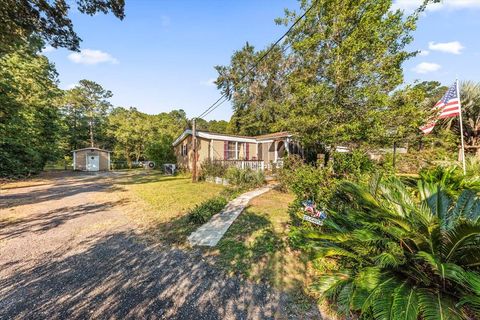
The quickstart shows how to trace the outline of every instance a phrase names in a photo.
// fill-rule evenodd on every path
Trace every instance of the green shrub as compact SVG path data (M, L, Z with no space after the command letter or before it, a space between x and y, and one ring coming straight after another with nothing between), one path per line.
M304 160L298 155L288 155L284 160L283 167L278 170L277 173L278 180L280 184L280 188L284 191L289 190L289 186L295 173L297 169L305 165Z
M336 180L332 173L331 168L319 166L316 167L305 163L299 159L294 157L288 159L285 164L287 164L279 171L279 178L282 185L295 195L298 203L308 199L324 205L328 202L333 191Z
M206 222L215 214L220 212L227 204L227 200L222 197L218 197L211 199L207 200L196 206L189 212L188 217L189 221L195 224L202 224Z
M469 177L473 177L478 178L480 175L480 159L476 156L472 156L470 157L466 157L466 166L467 176Z
M331 301L339 313L349 317L354 313L362 319L410 319L414 320L459 319L480 319L480 201L477 192L466 189L458 197L447 194L439 183L420 180L415 188L410 189L396 178L391 177L384 180L374 179L368 184L359 184L344 180L338 187L337 200L341 205L330 207L323 227L295 228L292 240L309 251L320 274L317 278L313 287L323 298Z
M419 174L421 180L430 183L435 183L440 185L444 191L448 193L451 196L458 196L462 191L466 189L470 189L480 191L480 180L478 174L473 176L463 174L463 170L459 167L455 166L438 166L433 168L425 169L421 170Z
M224 176L227 169L228 168L219 161L213 161L209 159L206 159L206 160L202 162L201 167L200 179L205 180L206 177L222 177Z
M246 188L251 188L263 185L265 182L265 177L263 171L255 171L249 168L245 169L240 169L236 167L229 167L226 171L224 177L228 180L230 184L241 187Z
M365 173L373 171L375 165L366 153L360 150L355 150L352 152L346 153L342 153L336 152L333 157L333 169L336 175L345 176L358 177Z

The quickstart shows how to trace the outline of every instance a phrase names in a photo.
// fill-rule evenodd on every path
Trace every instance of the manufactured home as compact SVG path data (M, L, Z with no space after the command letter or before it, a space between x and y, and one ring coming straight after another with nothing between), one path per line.
M302 152L301 148L293 139L291 134L287 132L281 132L257 136L246 136L223 134L204 131L197 131L197 169L200 169L201 164L206 160L217 162L223 165L260 170L270 169L273 167L280 167L283 163L283 158L290 153L298 154ZM173 143L174 150L176 157L178 166L185 170L190 170L193 168L194 158L192 130L188 129L183 132Z

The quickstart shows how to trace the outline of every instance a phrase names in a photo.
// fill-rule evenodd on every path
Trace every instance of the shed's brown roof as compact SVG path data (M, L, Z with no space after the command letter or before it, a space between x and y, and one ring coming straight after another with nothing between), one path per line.
M84 148L73 150L71 151L74 152L88 150L94 150L106 152L112 153L112 151L107 150L98 148L96 147L86 147L88 148Z

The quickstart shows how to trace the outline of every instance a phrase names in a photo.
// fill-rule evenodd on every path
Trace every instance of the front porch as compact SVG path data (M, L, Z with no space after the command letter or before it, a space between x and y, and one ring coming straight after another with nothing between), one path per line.
M214 160L213 162L218 165L226 167L235 167L239 169L251 169L255 171L264 171L265 169L265 162L262 160Z
M297 154L302 155L303 151L298 143L292 140L290 135L285 134L284 136L275 136L271 135L261 136L256 143L256 152L251 152L250 156L244 152L248 150L248 146L238 142L232 143L226 143L226 150L224 159L214 159L213 161L221 166L232 167L236 167L240 169L246 169L248 168L257 171L271 171L271 170L283 167L284 158L291 154Z

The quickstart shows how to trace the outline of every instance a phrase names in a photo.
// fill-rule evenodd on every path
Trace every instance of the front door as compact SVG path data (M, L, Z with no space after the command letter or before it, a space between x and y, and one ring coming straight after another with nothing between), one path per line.
M87 171L99 171L99 156L97 155L87 155Z

